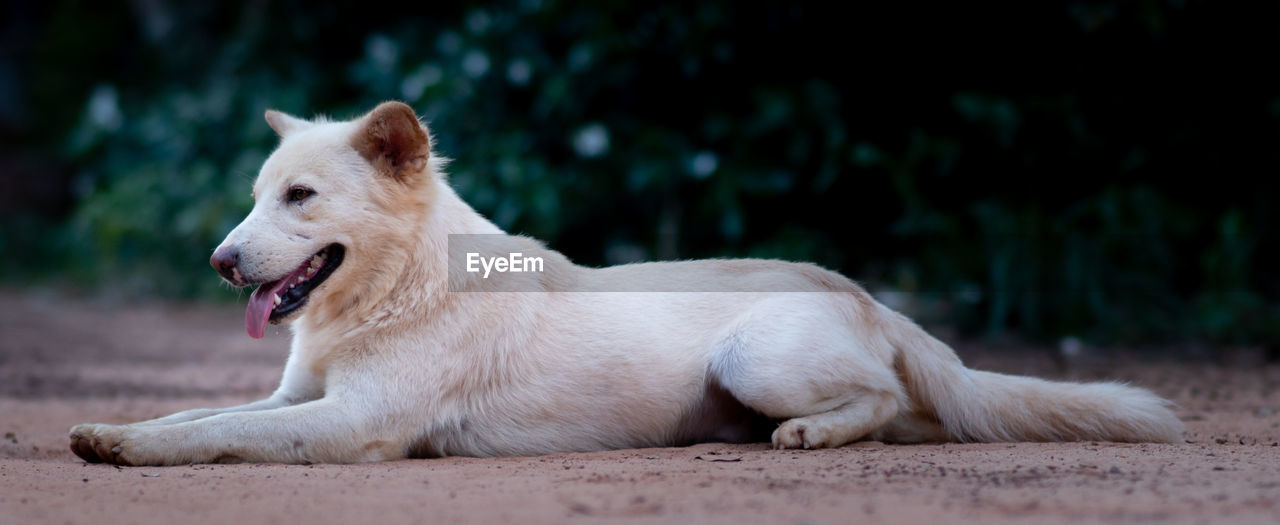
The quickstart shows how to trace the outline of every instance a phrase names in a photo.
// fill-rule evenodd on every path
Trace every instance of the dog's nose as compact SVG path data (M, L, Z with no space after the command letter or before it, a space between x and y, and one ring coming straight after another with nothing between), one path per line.
M224 246L218 248L211 257L210 262L211 266L228 281L237 282L238 280L234 270L238 262L238 249L234 246Z

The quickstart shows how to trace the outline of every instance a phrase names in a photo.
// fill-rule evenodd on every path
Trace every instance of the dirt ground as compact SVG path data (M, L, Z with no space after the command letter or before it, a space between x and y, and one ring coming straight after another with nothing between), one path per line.
M481 523L504 522L535 523L622 521L633 523L1000 523L1161 522L1184 523L1280 523L1280 369L1243 350L1219 361L1150 357L1144 361L1109 361L1089 354L1064 364L1048 349L994 352L963 343L957 349L971 367L1072 379L1115 378L1147 387L1176 401L1188 429L1185 445L1093 443L887 445L869 441L832 450L772 451L765 445L705 444L689 447L491 459L451 458L354 465L211 465L123 468L82 462L68 450L67 429L79 422L124 423L200 406L224 406L263 397L273 390L287 351L287 330L272 326L262 341L244 335L240 308L68 299L52 292L0 292L0 515L0 524L87 523Z

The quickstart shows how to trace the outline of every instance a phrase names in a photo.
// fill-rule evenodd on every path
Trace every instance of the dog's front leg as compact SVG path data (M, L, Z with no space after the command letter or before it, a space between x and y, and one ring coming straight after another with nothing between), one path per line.
M85 438L100 434L105 435L122 432L126 427L159 427L192 421L226 413L269 410L292 405L287 398L274 394L272 397L236 406L216 409L206 408L187 410L159 418L123 425L117 425L93 423L78 424L70 429L69 434L71 450L78 456L91 463L98 463L103 461L92 446L92 440Z
M299 357L302 353L295 348L289 355L279 387L270 397L240 405L222 408L204 408L188 410L162 417L135 423L132 425L167 425L200 419L224 413L269 410L298 404L318 399L324 395L323 378L316 375Z
M267 398L235 406L220 408L202 408L186 410L158 418L134 423L125 426L161 426L192 421L226 413L269 410L285 407L295 404L283 396L274 395Z
M370 420L350 404L334 398L324 398L311 402L270 410L226 413L186 422L167 425L86 426L84 434L72 433L72 450L88 449L103 462L124 465L171 465L214 462L343 463L392 459L405 456L401 444L375 438L378 430Z
M94 423L80 424L72 427L70 431L71 449L76 455L89 462L94 463L104 461L97 454L85 436L119 434L124 432L124 427L144 427L174 425L229 413L273 410L319 399L324 395L323 380L301 364L295 351L287 362L280 386L270 397L244 404L221 408L201 408L184 411L153 419L119 426L115 425Z

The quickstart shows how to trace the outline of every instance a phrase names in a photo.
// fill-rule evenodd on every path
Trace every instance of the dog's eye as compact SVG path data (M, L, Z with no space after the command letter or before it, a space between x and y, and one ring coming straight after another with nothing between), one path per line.
M289 189L286 195L288 202L300 202L313 195L314 193L311 189L300 186L294 186Z

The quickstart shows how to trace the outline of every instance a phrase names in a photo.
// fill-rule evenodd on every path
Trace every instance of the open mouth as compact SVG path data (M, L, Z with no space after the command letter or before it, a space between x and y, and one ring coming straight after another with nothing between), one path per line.
M265 327L268 322L278 322L300 309L305 304L308 294L323 282L341 264L345 250L341 244L331 244L309 258L287 275L279 280L261 284L251 295L246 311L245 327L250 337L259 338L265 336Z

